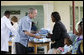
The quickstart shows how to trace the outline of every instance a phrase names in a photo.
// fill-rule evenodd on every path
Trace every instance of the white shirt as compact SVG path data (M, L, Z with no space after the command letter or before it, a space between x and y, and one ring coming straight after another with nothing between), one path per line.
M18 27L18 23L14 23L13 27L14 27L16 31Z
M10 31L15 35L16 35L16 32L14 28L11 24L9 19L5 16L4 15L1 19L1 51L7 51L8 53L9 49L8 46L9 36L10 34L9 35Z
M16 21L13 26L16 31L17 31L18 27L18 23ZM16 36L13 36L12 38L12 42L13 41Z

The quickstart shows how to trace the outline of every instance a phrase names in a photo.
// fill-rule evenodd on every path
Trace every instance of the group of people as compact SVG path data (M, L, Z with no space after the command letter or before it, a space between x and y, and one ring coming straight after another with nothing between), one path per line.
M61 20L60 17L59 13L55 12L53 12L51 16L52 17L52 21L55 22L54 29L53 30L53 34L49 34L52 41L53 41L51 45L51 48L48 52L48 54L83 54L83 17L82 20L79 22L78 27L78 32L73 35L77 36L75 38L74 37L70 38L72 37L68 34L70 33L67 33L67 31L65 27L61 21L59 20ZM74 40L72 39L74 38ZM72 40L73 40L73 41L72 42Z
M15 29L11 24L10 19L9 21L10 13L9 11L5 11L4 15L1 19L1 52L3 53L7 53L9 50L8 45L9 37L9 33L12 32L14 32L11 34L15 35L13 42L15 42L16 55L17 54L26 53L27 52L26 49L28 48L25 48L29 45L27 44L29 39L27 39L31 36L32 37L38 38L38 39L42 37L38 36L37 36L31 33L31 28L32 20L30 19L33 19L37 14L37 9L31 8L28 10L28 15L19 20L19 22L17 30L15 30ZM13 22L12 21L12 23L13 23Z
M8 53L9 51L8 43L10 34L11 31L13 36L14 35L12 46L15 46L13 47L12 48L12 52L15 54L24 54L28 53L28 50L27 50L29 38L32 37L40 39L43 38L39 36L41 35L38 36L34 34L35 32L32 33L31 30L32 30L32 26L34 25L31 25L35 23L32 22L32 18L33 20L37 15L37 9L31 8L29 8L27 16L22 17L19 21L19 23L18 20L19 19L15 16L12 17L10 22L10 19L9 21L10 16L10 12L9 11L5 11L4 15L1 19L1 53L4 54ZM83 53L83 50L81 51L80 47L81 45L83 49L83 21L82 20L79 24L79 29L78 27L79 32L77 36L80 36L72 43L71 39L70 39L68 34L67 31L66 27L64 25L61 21L61 18L59 13L57 12L52 12L51 16L52 20L52 22L55 22L52 33L54 34L49 34L52 36L50 37L52 41L51 48L48 52L48 54L68 54L68 53L70 54L81 53L79 52ZM36 31L35 29L32 31ZM77 51L74 50L76 49ZM17 21L18 23L17 25ZM80 48L80 52L79 50Z

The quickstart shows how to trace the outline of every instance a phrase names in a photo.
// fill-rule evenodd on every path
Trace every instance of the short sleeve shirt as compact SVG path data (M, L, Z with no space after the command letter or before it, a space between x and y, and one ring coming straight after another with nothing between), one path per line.
M26 47L27 47L28 42L29 38L29 36L24 33L24 30L30 32L31 30L31 22L32 22L29 16L27 16L23 17L22 19L20 19L19 23L18 27L19 26L18 30L19 38L20 36L19 43L20 43Z

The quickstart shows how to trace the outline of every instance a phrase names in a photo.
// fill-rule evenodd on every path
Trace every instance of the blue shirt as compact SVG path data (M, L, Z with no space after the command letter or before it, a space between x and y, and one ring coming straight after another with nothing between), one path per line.
M29 36L24 33L23 31L25 30L29 32L31 31L31 24L32 22L29 16L24 16L26 17L21 18L19 22L18 28L17 32L18 30L18 35L16 37L17 40L15 41L18 42L25 46L26 48L28 46Z

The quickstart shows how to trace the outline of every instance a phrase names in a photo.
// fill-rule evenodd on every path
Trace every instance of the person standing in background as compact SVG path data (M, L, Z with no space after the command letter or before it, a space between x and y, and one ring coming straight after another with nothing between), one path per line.
M28 49L27 46L28 48L28 43L30 35L32 37L39 38L37 39L42 38L40 36L36 36L36 35L31 33L31 28L32 24L31 26L32 20L31 19L35 18L37 14L37 10L33 8L30 8L28 11L28 15L23 17L24 18L21 18L19 22L18 33L19 34L16 39L17 39L15 43L16 47L16 54L26 54Z
M18 27L18 18L15 16L14 15L11 19L12 24L16 31L17 31ZM16 36L13 36L12 39L12 54L16 54L15 48L15 44L14 39Z
M31 32L34 34L37 32L37 28L34 22L32 22Z
M7 54L9 51L9 49L8 40L9 42L10 30L15 36L17 32L16 32L14 28L11 24L10 19L9 21L10 13L9 11L5 11L4 15L1 19L1 53L3 54Z
M18 18L15 16L14 15L11 19L11 21L13 25L13 26L17 31L18 25Z

